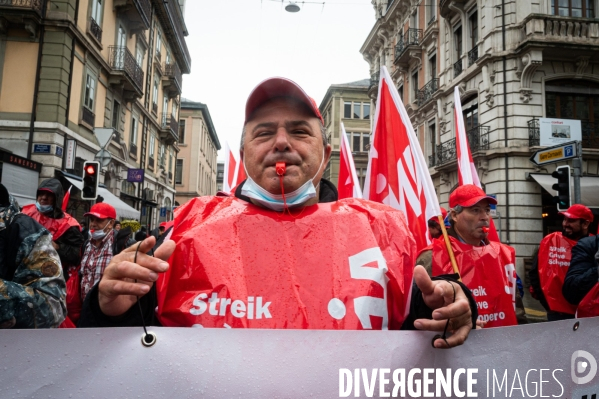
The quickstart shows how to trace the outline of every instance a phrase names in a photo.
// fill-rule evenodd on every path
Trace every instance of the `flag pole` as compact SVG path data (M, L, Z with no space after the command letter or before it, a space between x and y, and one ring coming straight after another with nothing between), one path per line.
M453 270L458 276L458 281L461 281L461 277L454 254L444 222L442 215L438 215L438 220L441 227L442 232L445 244L449 255Z

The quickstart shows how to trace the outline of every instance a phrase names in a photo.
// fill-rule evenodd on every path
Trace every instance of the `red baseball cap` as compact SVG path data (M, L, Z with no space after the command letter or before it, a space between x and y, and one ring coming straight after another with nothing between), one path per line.
M108 218L112 219L116 219L116 213L115 208L110 205L106 203L102 202L103 203L97 203L92 206L89 212L84 214L84 217L90 216L94 216L100 219L104 219Z
M269 100L278 97L290 97L300 101L306 105L320 121L324 124L324 120L314 99L309 96L301 87L294 82L288 79L280 77L273 77L263 81L256 86L250 94L246 102L245 117L245 122L247 122L254 111L260 106Z
M447 210L445 208L441 207L440 208L443 220L444 219L447 217ZM436 216L434 216L429 219L430 220L438 221L438 217Z
M574 204L565 211L559 213L559 214L572 219L582 219L587 221L592 222L594 218L592 211L587 207L581 204Z
M463 207L469 207L473 206L479 202L486 199L491 204L498 204L495 198L486 195L486 193L480 188L476 186L471 184L467 184L459 187L451 193L449 201L450 208L454 208L455 206L459 205Z

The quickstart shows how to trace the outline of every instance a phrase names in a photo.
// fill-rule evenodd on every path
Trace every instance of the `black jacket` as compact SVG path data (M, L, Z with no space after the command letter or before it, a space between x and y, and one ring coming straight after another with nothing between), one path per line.
M68 278L68 270L69 266L79 266L81 261L82 253L82 246L85 240L78 227L72 226L67 229L59 238L54 240L59 245L58 252L65 274L65 278ZM63 187L58 179L52 178L42 182L37 191L44 189L50 190L55 195L55 203L53 213L47 216L54 219L61 219L65 217L65 214L62 210L64 195Z
M157 305L155 284L147 295L139 299L141 307L133 306L124 315L117 317L108 317L101 312L98 301L98 289L96 284L85 298L78 327L106 327L129 326L142 326L142 318L146 325L160 326L159 322L155 317L154 309ZM402 329L407 330L415 329L413 324L416 319L423 318L432 319L432 310L425 305L420 289L413 283L409 315L402 325ZM339 198L335 185L325 179L321 179L319 198L320 203L334 202ZM450 280L459 284L468 297L472 314L472 322L474 327L478 316L476 303L468 288L458 281L454 275L434 277L433 280ZM242 182L237 188L235 192L236 197L249 202L249 198L241 195Z
M598 265L595 256L599 249L599 236L591 236L581 239L572 249L572 255L569 268L565 278L562 293L565 299L573 305L578 305L584 297L598 282Z

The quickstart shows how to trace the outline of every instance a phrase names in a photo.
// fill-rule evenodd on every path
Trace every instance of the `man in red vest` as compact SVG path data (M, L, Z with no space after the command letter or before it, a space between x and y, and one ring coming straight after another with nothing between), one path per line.
M434 347L445 348L463 343L475 321L476 305L468 289L448 276L431 280L422 267L413 269L415 243L402 213L385 205L359 199L338 199L334 185L322 177L331 153L321 115L315 102L295 82L282 78L270 78L258 85L247 100L241 151L247 177L230 196L206 196L193 199L177 210L169 238L155 252L155 258L145 255L155 246L155 237L142 241L138 253L134 246L113 258L99 284L86 297L79 326L139 325L141 312L147 321L156 316L160 325L228 328L327 329L349 330L414 328L441 331L447 326L453 333L447 340L435 339ZM135 304L140 295L140 308Z
M540 301L542 305L547 311L547 321L554 321L574 318L576 311L576 306L568 302L562 294L564 280L569 268L572 255L572 249L581 238L589 237L588 228L593 219L593 214L591 210L582 204L574 204L566 211L558 213L564 216L562 223L562 232L555 232L548 235L541 241L537 255L534 259L529 275L531 284L530 289L531 295Z
M475 185L468 184L459 187L451 193L449 201L451 227L448 231L449 238L458 266L462 280L475 296L479 312L478 325L490 327L508 326L527 322L521 300L516 288L515 252L512 247L496 242L489 241L487 237L490 224L490 204L497 204L496 199L486 195L484 191ZM443 236L436 240L417 257L416 265L423 265L430 275L435 276L454 272Z
M43 181L38 188L37 192L36 203L24 206L22 212L35 220L48 230L52 235L52 245L57 252L60 258L64 273L65 280L69 279L69 270L78 268L81 260L84 239L81 233L81 227L77 220L63 210L64 191L62 185L58 179L52 178Z

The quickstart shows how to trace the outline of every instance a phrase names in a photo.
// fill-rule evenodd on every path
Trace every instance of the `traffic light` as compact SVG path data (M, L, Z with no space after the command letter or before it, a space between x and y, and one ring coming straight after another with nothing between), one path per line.
M554 199L557 204L558 211L563 211L567 210L570 206L571 202L570 191L570 166L560 166L552 173L552 177L557 178L557 183L552 186L553 190L557 191L557 196L554 196Z
M96 200L97 196L97 191L99 183L99 175L100 167L99 162L95 161L85 161L83 169L83 186L81 194L81 198L87 200Z

